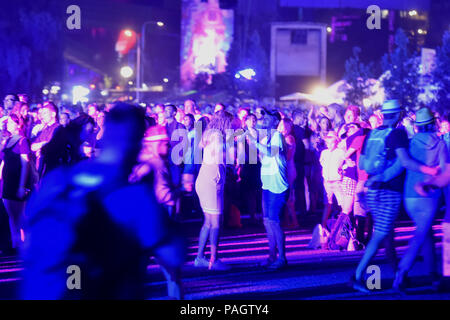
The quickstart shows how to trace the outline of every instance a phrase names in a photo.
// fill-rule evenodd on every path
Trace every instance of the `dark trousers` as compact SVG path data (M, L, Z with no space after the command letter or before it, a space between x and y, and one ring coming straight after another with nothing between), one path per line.
M282 215L289 196L289 189L279 194L271 192L263 189L262 193L262 197L263 217L266 219L279 223L281 220Z

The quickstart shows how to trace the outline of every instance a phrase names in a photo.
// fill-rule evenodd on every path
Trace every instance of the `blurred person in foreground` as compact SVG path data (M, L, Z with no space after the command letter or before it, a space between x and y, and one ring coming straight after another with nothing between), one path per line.
M32 196L27 207L28 222L25 228L27 236L23 252L24 271L20 298L29 299L146 299L145 285L146 279L146 271L150 255L154 255L167 266L178 268L184 261L184 252L183 241L178 239L171 230L168 219L159 206L151 188L144 183L128 184L128 178L140 152L145 126L143 110L120 102L108 114L106 119L102 153L94 161L83 161L76 165L68 168L62 167L50 172L44 177L40 191ZM70 268L79 268L78 278L70 279Z
M173 187L170 172L168 159L169 155L168 151L170 141L165 128L161 126L152 126L146 130L142 149L138 158L140 163L136 166L128 180L132 183L145 182L153 188L157 201L166 214L172 219L175 219L175 202L179 195L179 190ZM157 260L167 280L168 288L168 296L173 299L183 299L183 294L181 279L181 266L174 268L165 265L164 261Z

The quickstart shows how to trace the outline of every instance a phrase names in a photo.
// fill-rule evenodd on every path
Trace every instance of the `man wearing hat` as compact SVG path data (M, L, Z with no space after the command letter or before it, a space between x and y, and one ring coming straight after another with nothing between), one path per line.
M421 251L428 265L430 274L433 280L437 280L437 265L435 259L435 252L432 229L433 220L438 207L441 191L440 189L434 190L425 196L421 195L414 190L414 186L419 182L431 177L430 176L408 169L407 172L404 191L404 198L405 208L408 214L416 224L416 230L407 250L400 262L394 283L394 288L401 289L404 287L404 281L420 250ZM438 167L443 171L448 160L447 149L445 143L437 134L437 129L433 113L427 108L422 108L416 112L416 119L415 123L418 133L412 138L409 149L411 157L415 160L430 167Z
M403 109L396 100L388 100L383 105L381 111L384 117L382 126L373 130L365 140L359 163L360 168L367 171L369 178L365 185L368 189L366 196L367 204L374 220L374 233L356 270L352 282L354 288L361 291L368 292L363 276L366 274L366 269L382 242L385 242L386 253L391 261L395 271L397 264L397 260L394 245L394 224L400 209L405 179L404 168L413 171L433 175L437 174L437 169L426 166L410 158L408 151L409 143L407 133L403 127L397 127L402 118ZM374 155L375 145L384 147L381 153ZM374 168L374 159L384 164L381 168ZM374 170L381 169L381 171Z

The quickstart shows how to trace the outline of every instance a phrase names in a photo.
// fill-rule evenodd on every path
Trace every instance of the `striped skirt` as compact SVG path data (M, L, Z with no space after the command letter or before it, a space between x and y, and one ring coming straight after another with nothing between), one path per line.
M399 213L402 198L402 194L398 192L389 190L382 190L368 189L366 196L366 202L374 221L374 228L375 232L386 234L390 233L394 227L394 223Z

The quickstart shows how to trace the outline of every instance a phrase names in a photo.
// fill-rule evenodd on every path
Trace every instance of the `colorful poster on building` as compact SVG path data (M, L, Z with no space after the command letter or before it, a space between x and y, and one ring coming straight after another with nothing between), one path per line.
M180 81L182 88L187 90L191 89L195 81L196 77L200 74L206 75L209 83L213 74L224 72L227 64L226 60L227 54L231 44L233 33L233 10L226 10L220 9L218 0L183 0L181 30L182 35L181 54Z

